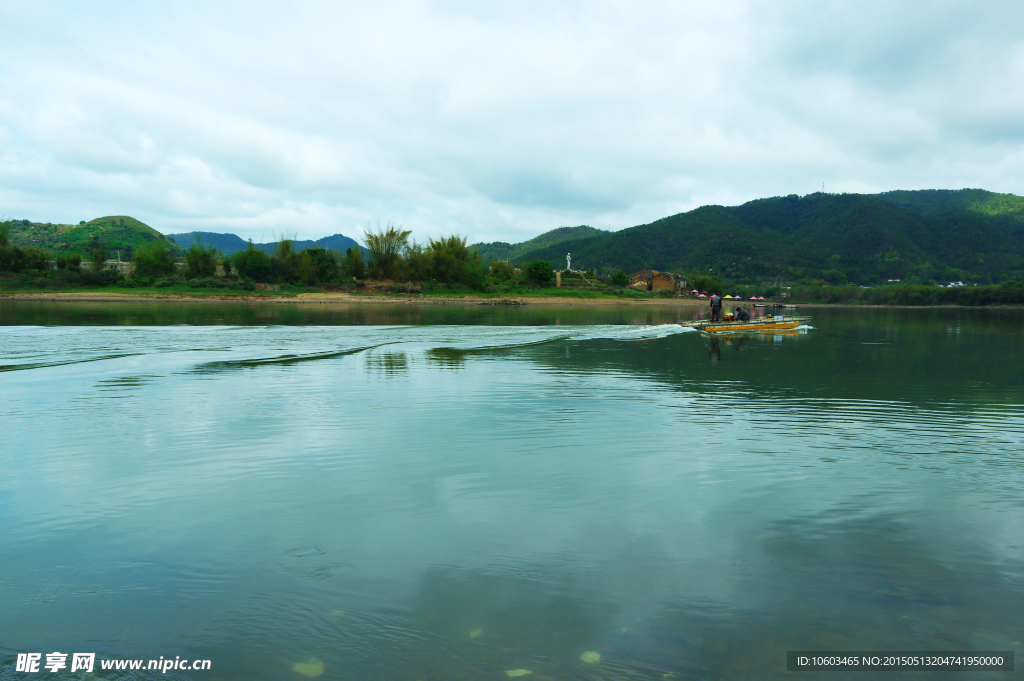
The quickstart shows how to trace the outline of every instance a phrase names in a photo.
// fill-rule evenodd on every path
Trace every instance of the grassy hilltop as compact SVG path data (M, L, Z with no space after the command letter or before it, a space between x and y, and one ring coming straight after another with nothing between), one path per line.
M563 264L566 250L589 267L617 267L629 272L649 268L690 272L709 272L735 282L753 282L775 279L791 282L878 283L893 279L925 282L958 280L985 283L1024 278L1024 197L969 189L963 190L894 191L876 195L816 194L759 199L736 207L707 206L628 229L564 241L556 245L522 251L518 262L543 259L555 266Z
M107 216L74 225L32 222L28 220L11 220L1 224L8 226L10 243L25 248L34 248L55 253L85 253L101 248L110 251L121 250L123 259L130 259L131 253L140 247L159 241L164 243L174 254L179 255L183 252L181 248L165 236L147 225L129 216Z

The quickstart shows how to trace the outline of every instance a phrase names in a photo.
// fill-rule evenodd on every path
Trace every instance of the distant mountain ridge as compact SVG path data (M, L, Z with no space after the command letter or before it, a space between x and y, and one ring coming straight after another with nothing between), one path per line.
M485 261L494 260L508 260L514 263L525 253L568 241L602 235L611 234L611 232L584 225L573 227L562 227L551 230L529 240L516 244L504 242L479 243L471 245Z
M248 247L248 242L233 234L205 232L194 232L165 235L131 216L107 216L74 225L35 222L28 220L9 220L2 223L8 227L10 242L24 248L36 248L58 253L85 253L98 248L106 249L112 258L115 251L125 260L140 246L161 240L174 254L181 256L192 244L198 235L202 243L229 255ZM333 250L344 251L356 244L354 240L339 233L316 240L294 240L296 251L317 246ZM254 244L256 247L271 254L278 246L276 242Z
M985 283L1024 278L1024 197L976 189L895 191L874 195L816 193L801 197L794 195L755 200L736 207L707 206L613 233L576 239L520 253L518 263L540 258L563 268L566 250L573 252L573 260L589 267L617 267L629 272L648 269L709 273L738 282L755 282L768 280L876 283L892 279L927 282L958 280Z
M226 233L198 232L170 234L166 235L185 249L189 248L198 238L203 245L208 247L212 246L224 254L229 255L247 248L249 243L234 234ZM355 240L341 234L336 234L316 240L294 240L294 247L298 251L316 246L330 250L343 251L356 245ZM254 243L255 247L268 253L273 253L277 246L277 241L265 243Z

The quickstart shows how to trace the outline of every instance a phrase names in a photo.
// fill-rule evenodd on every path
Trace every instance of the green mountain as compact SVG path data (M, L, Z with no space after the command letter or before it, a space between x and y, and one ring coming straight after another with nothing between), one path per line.
M104 248L109 252L120 251L122 259L130 259L132 251L142 245L161 240L176 254L182 254L182 249L167 237L145 224L128 216L108 216L73 225L32 222L28 220L15 220L7 221L10 242L23 248L33 247L59 253L85 253L97 248Z
M225 255L229 255L247 248L248 242L233 234L205 232L192 232L166 235L184 248L188 248L198 239L203 246L215 248ZM323 248L342 252L356 244L355 240L341 234L337 234L316 240L295 240L293 246L298 251L316 246ZM255 247L269 253L273 253L277 247L277 241L267 243L255 243Z
M479 243L469 246L478 252L485 262L494 259L515 262L520 261L522 254L569 241L596 236L611 234L611 232L587 226L582 225L574 227L561 227L547 232L522 243L514 244L503 242ZM564 252L561 257L564 264Z
M649 268L717 275L739 283L782 279L788 282L877 283L892 279L927 282L959 280L982 283L1024 278L1024 197L972 189L968 190L897 191L874 195L816 193L801 197L795 195L757 200L736 207L708 206L617 232L581 238L523 252L516 260L521 263L541 259L562 267L566 250L587 267L617 267L629 272Z
M1024 219L1024 197L1008 194L1000 194L978 189L965 189L956 191L946 190L923 190L913 191L897 190L874 195L875 197L932 217L939 217L959 213L969 213L992 216L1001 216Z

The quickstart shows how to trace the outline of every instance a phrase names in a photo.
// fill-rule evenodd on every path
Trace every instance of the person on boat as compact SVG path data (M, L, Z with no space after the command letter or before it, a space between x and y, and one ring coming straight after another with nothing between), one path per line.
M733 318L734 320L743 321L750 321L750 315L748 311L740 307L736 307Z
M711 321L716 322L721 320L721 311L723 299L718 293L711 295L710 301Z

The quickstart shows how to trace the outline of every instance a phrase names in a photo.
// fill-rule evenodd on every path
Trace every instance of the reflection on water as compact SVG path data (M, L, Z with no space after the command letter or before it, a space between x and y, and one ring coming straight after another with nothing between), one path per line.
M709 349L709 356L712 366L717 366L721 359L721 339L716 336L711 336L708 341Z
M392 376L407 373L409 368L408 358L405 353L395 352L382 352L372 353L368 352L366 355L365 364L368 372L373 373L377 373L386 376Z
M235 325L253 326L270 325L449 325L527 326L550 325L627 324L649 325L664 324L697 317L705 312L704 308L663 305L640 306L634 305L538 305L516 306L469 304L380 304L264 303L151 301L147 302L100 303L78 302L39 302L0 300L0 325L99 326Z
M104 656L210 658L214 672L175 678L303 679L322 668L322 678L419 679L503 679L507 670L528 670L534 679L782 679L789 649L1021 649L1024 596L1024 369L1020 311L819 310L807 335L710 338L672 326L630 325L670 311L541 310L493 326L494 309L457 309L408 326L395 317L421 310L375 311L383 327L351 317L313 327L225 324L216 306L175 312L204 326L121 326L115 307L87 312L105 325L52 326L54 310L17 311L17 324L0 325L4 478L0 485L0 678L22 678L6 662L17 651L84 650Z
M433 347L426 350L424 354L427 360L439 368L452 369L461 369L465 367L468 352L462 349L447 347Z

